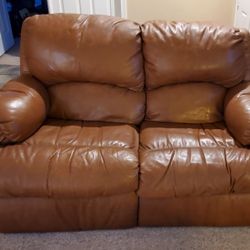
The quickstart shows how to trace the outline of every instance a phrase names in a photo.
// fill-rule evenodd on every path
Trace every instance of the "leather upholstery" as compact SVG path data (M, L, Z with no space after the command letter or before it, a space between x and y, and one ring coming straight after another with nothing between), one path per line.
M235 193L250 193L250 151L238 144L230 134L222 123L197 125L165 123L147 122L143 124L140 136L141 149L140 150L140 183L139 196L145 198L171 198L175 197L180 198L185 197L196 196L221 195Z
M49 115L50 117L66 119L99 121L106 121L130 123L134 123L138 124L144 118L145 98L145 94L142 92L136 92L120 87L114 87L110 85L106 85L95 83L62 83L49 87L48 92L51 99L51 103Z
M21 144L0 148L0 198L15 197L31 197L82 198L108 196L130 193L136 191L138 186L138 148L139 140L137 131L129 125L124 125L105 123L89 123L60 120L49 120L32 136Z
M140 25L134 22L114 17L65 14L34 16L27 19L23 25L21 45L21 77L8 83L0 92L0 232L21 232L119 228L135 226L175 226L184 225L207 226L249 225L250 185L250 110L249 82L250 78L250 36L248 31L208 24L194 23L154 21Z
M115 196L90 198L84 199L69 199L63 198L57 199L29 197L31 198L6 198L0 199L0 232L8 233L19 232L48 232L59 231L84 230L109 229L116 229L133 227L137 225L137 214L138 200L135 193L129 193Z
M211 226L221 227L230 226L249 226L250 224L249 210L250 202L250 194L237 195L231 194L229 195L224 195L202 196L195 197L173 198L162 198L156 199L144 198L140 199L139 226Z
M22 63L21 71L30 73L47 85L51 85L59 83L76 81L81 82L92 82L115 85L137 91L143 90L144 76L142 69L142 58L141 47L140 26L134 22L115 17L68 14L57 14L55 15L39 15L26 19L22 31L22 52L24 56Z
M226 92L225 88L215 84L207 83L184 83L180 84L175 84L155 89L147 92L147 104L148 102L146 117L147 120L156 121L170 122L201 123L211 123L221 121L223 120L224 104L224 100ZM176 97L180 97L177 101Z
M41 15L29 18L25 21L22 31L22 43L21 52L22 56L21 65L21 72L31 74L43 82L46 86L50 86L52 111L50 113L50 117L63 119L117 122L140 123L144 115L144 93L142 92L144 85L143 61L141 50L141 45L140 26L134 22L115 17L101 16L93 16L69 14L57 14L55 15ZM72 95L76 96L74 105L70 104ZM111 91L112 93L112 100L106 95ZM99 107L100 112L96 112L96 107ZM83 91L85 96L80 95ZM65 83L62 86L58 84ZM77 82L78 84L71 84Z
M243 80L245 76L245 72L246 68L243 42L245 36L237 29L199 23L192 23L154 21L145 23L142 27L143 47L145 62L146 85L149 90L162 86L175 83L198 82L212 82L226 87L230 87L234 86Z
M244 145L250 145L250 108L249 110L250 104L250 86L248 82L244 83L240 84L235 87L230 89L227 94L225 101L225 120L228 128L235 138Z
M221 121L223 112L223 103L225 95L225 91L221 87L231 87L236 85L242 81L246 75L245 46L244 48L245 36L244 32L234 28L221 27L208 24L176 22L153 21L142 24L143 51L145 62L145 70L147 93L147 104L146 119L152 121L170 122L191 123L211 123ZM177 101L176 96L180 97Z
M47 92L39 81L30 76L22 76L14 80L9 81L0 91L0 144L4 144L11 143L20 142L24 140L33 134L41 125L44 121L46 117L49 105L48 97Z

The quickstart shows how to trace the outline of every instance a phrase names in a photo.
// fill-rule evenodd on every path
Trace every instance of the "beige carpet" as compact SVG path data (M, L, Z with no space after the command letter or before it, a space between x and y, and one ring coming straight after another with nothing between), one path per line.
M188 249L201 250L205 249L210 250L237 250L246 250L250 249L250 227L232 228L209 228L189 227L181 228L139 228L124 230L113 230L77 232L65 233L24 234L0 234L0 250L86 250L169 250L184 250Z
M19 66L11 65L6 65L0 64L0 88L6 83L10 80L16 78L20 73L19 74L20 69L19 71Z
M19 39L15 39L15 45L3 55L1 56L0 57L0 88L8 81L14 78L19 75L19 66L20 62L19 53L20 42Z

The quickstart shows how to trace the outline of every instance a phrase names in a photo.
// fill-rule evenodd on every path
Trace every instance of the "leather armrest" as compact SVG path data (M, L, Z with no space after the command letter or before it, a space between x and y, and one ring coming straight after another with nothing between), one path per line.
M250 145L250 82L246 82L238 85L230 89L227 94L225 99L224 114L224 118L228 129L232 134L241 144L246 145Z
M23 75L16 79L10 81L6 83L2 89L0 89L0 144L14 143L23 141L33 134L41 125L44 121L46 117L48 109L49 103L47 92L40 82L31 76L27 75Z

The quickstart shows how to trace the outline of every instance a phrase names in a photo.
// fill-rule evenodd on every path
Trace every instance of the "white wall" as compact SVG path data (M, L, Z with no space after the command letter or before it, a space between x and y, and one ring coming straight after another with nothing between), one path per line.
M125 4L124 5L124 0L47 0L48 2L49 13L67 13L98 14L110 15L119 16L125 16L123 7Z
M137 21L141 23L148 20L159 19L169 20L184 21L211 21L217 23L228 25L233 25L234 21L235 0L127 0L127 8L128 18Z

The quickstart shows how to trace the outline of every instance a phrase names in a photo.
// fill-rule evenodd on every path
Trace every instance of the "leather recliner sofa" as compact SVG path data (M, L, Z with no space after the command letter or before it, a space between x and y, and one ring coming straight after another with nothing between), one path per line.
M7 83L0 91L0 232L52 231L123 228L138 226L177 226L181 225L226 226L250 225L250 150L248 146L250 142L250 44L248 32L234 28L198 23L185 23L157 21L148 22L142 25L115 17L58 14L35 16L27 19L23 25L21 41L21 76Z

